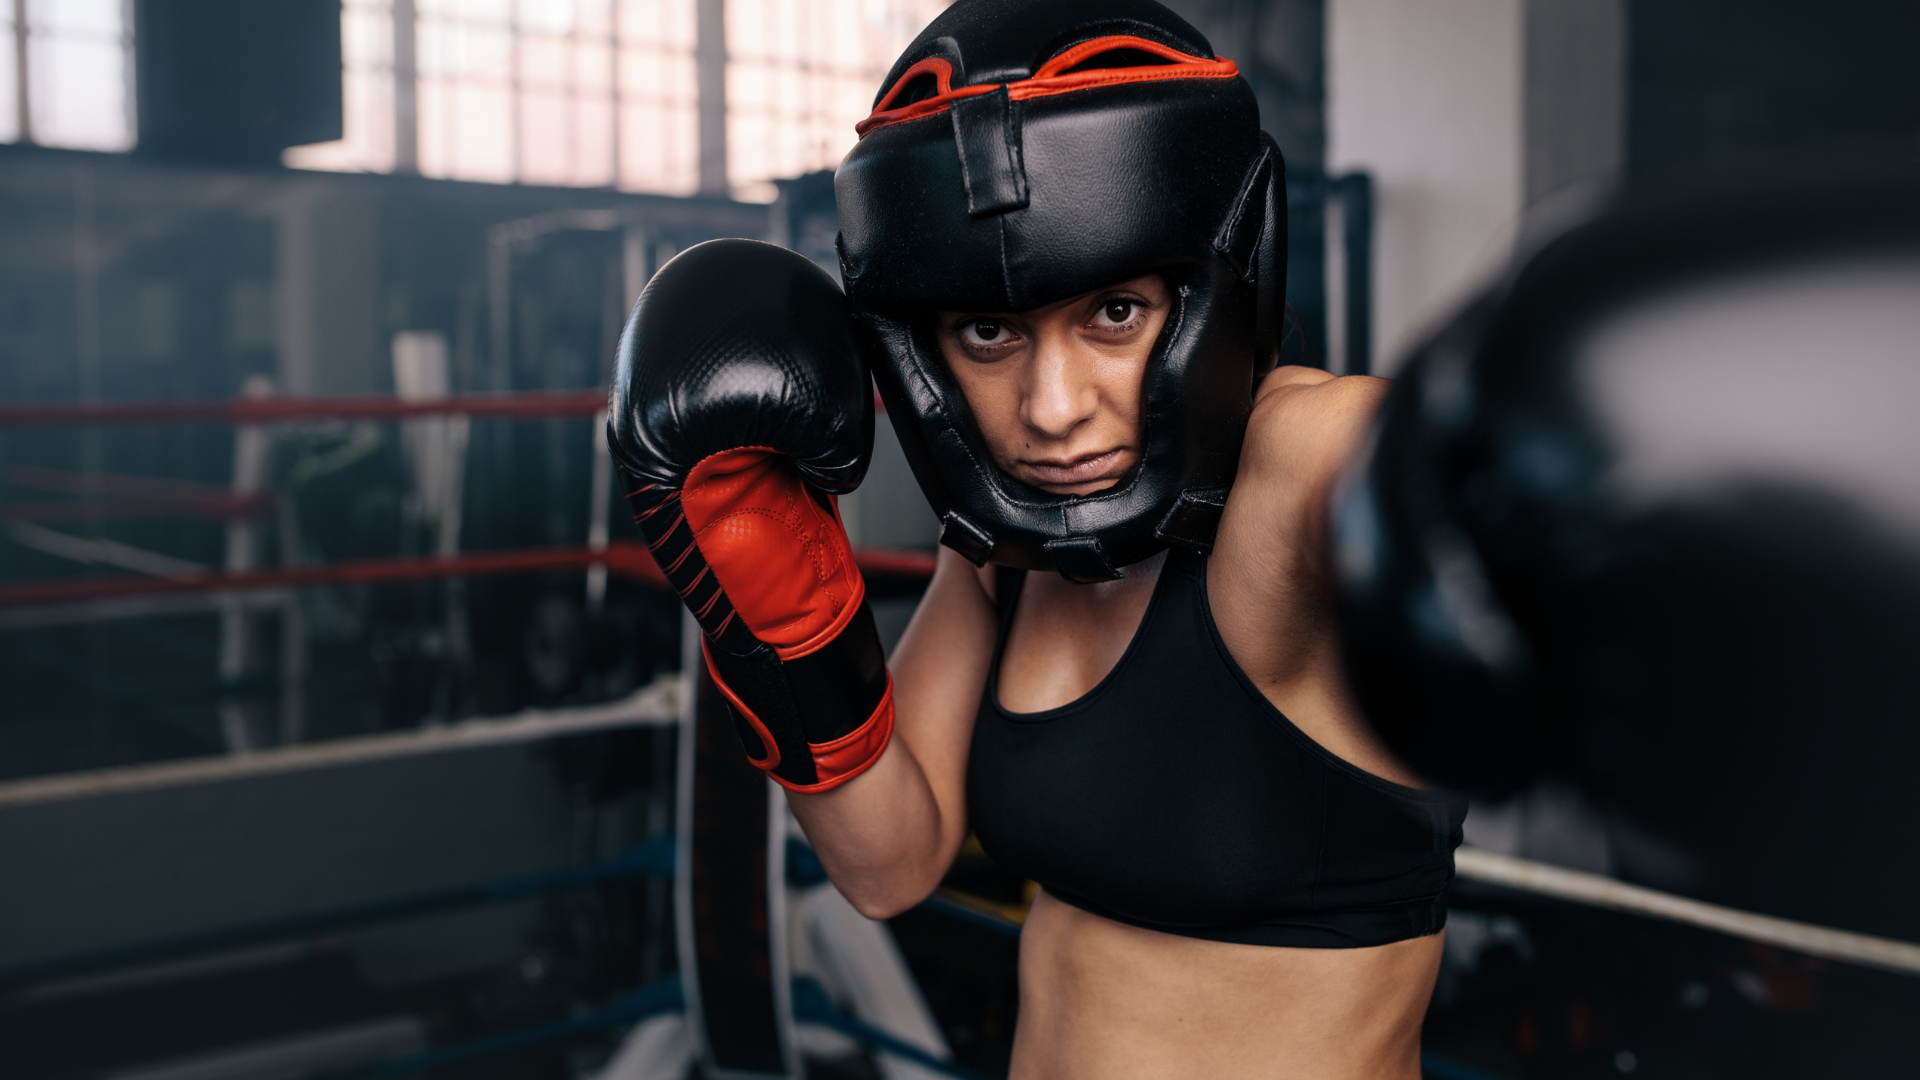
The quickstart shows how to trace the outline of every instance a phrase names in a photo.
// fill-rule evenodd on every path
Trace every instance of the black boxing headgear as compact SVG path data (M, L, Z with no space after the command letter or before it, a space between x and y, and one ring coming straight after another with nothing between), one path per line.
M1260 129L1251 89L1191 26L1153 0L960 0L928 26L897 61L835 180L843 273L860 341L913 471L942 522L941 541L976 562L1058 571L1074 581L1103 581L1170 544L1208 549L1237 466L1257 369L1274 354L1284 296L1284 168L1276 145ZM1151 272L1165 273L1177 297L1149 360L1141 397L1142 458L1134 473L1109 490L1078 497L1053 495L1017 481L997 469L933 335L932 311L1023 312Z

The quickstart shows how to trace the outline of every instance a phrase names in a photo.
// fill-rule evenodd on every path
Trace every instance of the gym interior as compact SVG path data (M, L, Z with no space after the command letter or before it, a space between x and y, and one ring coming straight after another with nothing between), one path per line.
M723 236L767 240L840 275L833 176L894 57L946 4L927 0L6 0L0 22L0 1073L22 1080L381 1077L574 1080L1005 1077L1011 1061L1019 932L1035 890L970 843L932 898L892 920L870 921L839 897L776 793L739 762L723 708L692 679L699 645L628 512L605 437L608 384L623 323L652 274L686 248ZM1285 160L1287 307L1281 362L1393 378L1474 297L1618 202L1856 172L1912 177L1920 152L1920 6L1886 0L1165 0L1238 65ZM1548 777L1470 812L1421 1059L1431 1078L1912 1076L1920 1072L1920 919L1911 896L1769 903L1698 891L1578 783ZM865 483L839 503L887 647L904 629L934 564L941 528L884 418ZM1834 815L1833 844L1869 861L1915 862L1901 822ZM1843 894L1863 887L1827 877L1794 888Z

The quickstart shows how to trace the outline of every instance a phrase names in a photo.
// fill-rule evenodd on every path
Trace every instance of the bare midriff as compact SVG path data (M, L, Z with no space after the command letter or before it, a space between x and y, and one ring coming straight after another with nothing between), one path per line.
M1443 934L1358 949L1281 948L1207 941L1128 926L1075 908L1041 891L1036 898L1022 933L1019 966L1020 1007L1010 1080L1143 1080L1273 1078L1300 1080L1418 1080L1421 1025L1441 959Z

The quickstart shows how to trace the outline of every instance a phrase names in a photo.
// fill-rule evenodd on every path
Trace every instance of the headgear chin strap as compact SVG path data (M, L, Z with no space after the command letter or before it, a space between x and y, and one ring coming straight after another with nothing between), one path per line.
M1216 57L1194 29L1152 0L960 0L933 22L898 60L836 179L843 274L861 342L914 473L942 522L941 541L975 562L1054 570L1075 581L1102 581L1171 544L1207 550L1238 464L1257 365L1274 353L1284 295L1284 169L1277 146L1258 127L1257 105L1232 62ZM1141 397L1142 461L1117 487L1088 496L1057 496L1021 483L997 469L933 336L933 310L1018 313L1151 272L1166 274L1177 298L1149 360Z

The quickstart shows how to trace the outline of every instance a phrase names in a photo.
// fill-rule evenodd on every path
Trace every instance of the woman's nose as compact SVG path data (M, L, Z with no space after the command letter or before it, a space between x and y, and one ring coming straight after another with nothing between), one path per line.
M1051 335L1043 335L1037 345L1031 366L1024 411L1027 425L1043 436L1053 439L1066 438L1080 423L1093 417L1098 408L1099 396L1092 368L1085 357L1077 355L1070 341L1063 341Z

